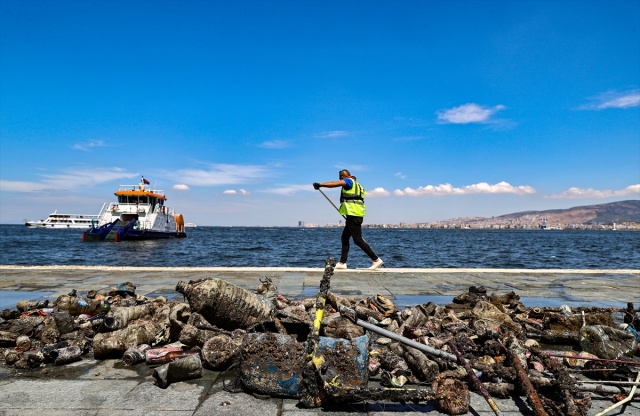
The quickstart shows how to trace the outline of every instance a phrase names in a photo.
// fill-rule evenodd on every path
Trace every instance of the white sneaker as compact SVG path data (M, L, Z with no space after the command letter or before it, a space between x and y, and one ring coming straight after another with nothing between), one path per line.
M334 269L347 269L347 264L345 263L338 262L334 267Z
M385 263L381 260L383 259L377 258L368 269L371 270L375 270L377 269Z

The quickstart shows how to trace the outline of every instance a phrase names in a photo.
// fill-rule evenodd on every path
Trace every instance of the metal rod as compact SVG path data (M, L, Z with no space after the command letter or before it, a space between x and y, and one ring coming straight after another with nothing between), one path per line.
M502 413L495 402L486 389L482 384L469 364L464 358L457 348L453 342L449 342L450 347L455 354L457 358L460 363L466 370L468 375L476 387L480 392L487 402L495 414L497 416L502 416Z
M426 353L455 362L457 361L457 357L453 354L442 351L417 342L393 332L378 327L356 318L355 312L354 310L343 306L339 308L341 315L345 316L358 325L373 332L377 333L386 337L397 341Z
M588 357L576 355L564 354L559 354L548 352L542 352L542 354L553 357L568 358L572 358L580 360L591 361L596 361L617 363L621 364L634 365L640 365L640 362L636 361L631 361L615 359L608 359L593 357Z
M576 383L585 384L602 384L621 385L636 386L640 386L640 382L628 381L620 381L600 380L577 380Z
M346 218L346 216L341 214L339 209L327 196L321 189L317 189L338 212L345 220Z
M548 413L544 410L544 406L528 376L524 367L515 351L509 349L508 353L512 360L513 367L515 368L517 376L520 381L528 399L529 403L533 409L536 416L548 416Z

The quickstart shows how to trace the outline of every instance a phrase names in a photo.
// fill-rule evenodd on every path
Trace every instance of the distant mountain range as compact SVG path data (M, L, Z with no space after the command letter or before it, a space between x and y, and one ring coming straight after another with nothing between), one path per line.
M628 200L596 205L581 206L564 209L560 209L540 211L527 211L509 214L496 217L493 219L512 220L519 220L536 217L549 223L570 224L583 224L640 223L640 200Z

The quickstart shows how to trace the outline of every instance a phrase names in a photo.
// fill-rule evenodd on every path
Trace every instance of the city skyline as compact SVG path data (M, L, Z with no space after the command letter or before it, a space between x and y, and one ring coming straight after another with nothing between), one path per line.
M142 176L167 195L168 205L197 225L295 226L300 221L321 224L339 222L339 214L310 184L337 179L339 169L349 169L367 189L367 224L425 223L459 217L492 217L520 211L558 209L640 198L640 4L636 1L479 2L470 0L447 2L384 1L298 2L115 1L93 2L62 0L57 2L8 0L0 3L0 223L21 223L26 219L44 218L53 211L94 215L121 185L136 185ZM339 190L326 189L327 196L337 205Z

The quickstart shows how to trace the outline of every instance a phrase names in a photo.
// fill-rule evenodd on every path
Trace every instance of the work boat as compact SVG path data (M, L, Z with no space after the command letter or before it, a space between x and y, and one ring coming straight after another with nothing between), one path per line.
M25 225L29 227L37 228L58 229L80 228L85 229L89 227L93 224L96 224L98 219L98 215L63 214L59 214L56 210L45 219L36 221L26 220Z
M98 223L83 233L83 241L115 241L175 238L183 238L187 236L184 230L184 220L182 214L176 214L173 209L164 205L167 199L163 191L147 188L150 182L143 177L138 185L120 185L119 189L115 194L117 198L117 203L105 204L99 215Z

